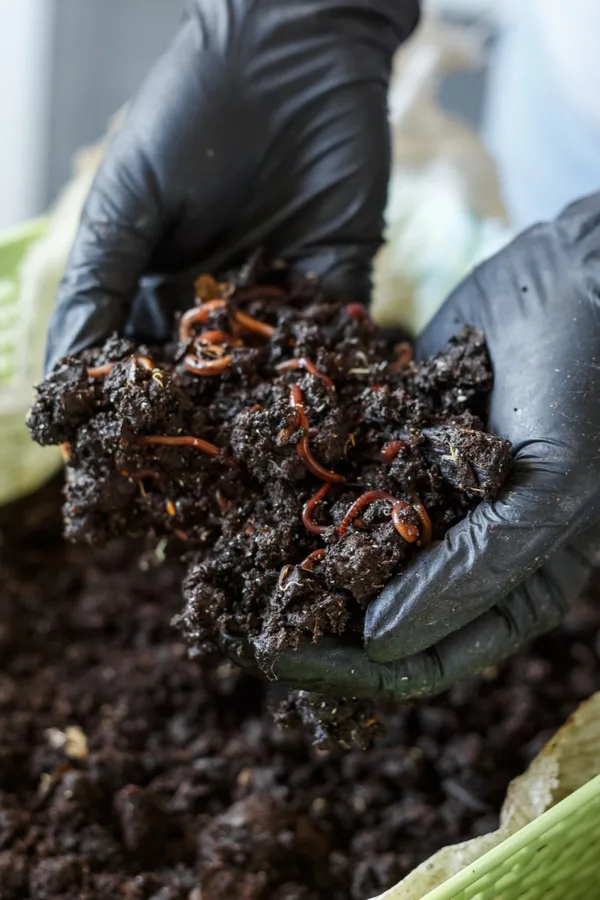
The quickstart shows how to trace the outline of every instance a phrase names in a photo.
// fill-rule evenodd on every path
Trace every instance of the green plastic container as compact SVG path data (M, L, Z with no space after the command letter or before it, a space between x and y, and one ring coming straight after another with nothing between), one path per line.
M1 398L9 385L14 386L20 374L20 368L23 361L20 352L22 333L21 311L19 307L19 268L23 258L29 249L45 232L46 223L44 219L34 220L0 235L0 393Z
M46 328L53 305L57 285L61 275L61 264L48 262L41 251L34 265L28 268L26 291L22 275L23 262L47 233L48 220L41 217L0 235L0 504L4 504L39 487L60 465L60 455L55 448L43 450L32 442L25 424L25 418L31 403L33 385L41 379Z
M438 887L426 894L423 900L598 900L600 896L600 779L599 775L483 856ZM404 900L403 888L394 888L382 895L381 900Z

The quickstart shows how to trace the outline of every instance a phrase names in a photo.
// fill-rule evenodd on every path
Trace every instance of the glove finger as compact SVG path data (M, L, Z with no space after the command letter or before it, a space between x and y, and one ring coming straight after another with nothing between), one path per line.
M494 504L483 503L449 531L443 541L429 548L387 586L367 610L365 625L366 650L369 658L381 663L412 655L436 644L451 633L460 629L500 602L545 562L553 552L568 541L577 526L577 511L571 510L569 491L559 454L554 455L550 442L538 442L520 451L509 485Z
M580 548L569 547L559 550L543 566L506 598L480 617L446 638L426 652L434 653L438 660L437 679L425 686L426 695L434 695L461 681L479 674L489 667L497 665L525 646L531 640L558 626L570 606L581 593L589 577L591 550L600 546L600 534L597 530L582 540ZM416 688L422 689L422 685L417 683ZM418 657L411 657L415 662Z
M419 361L425 360L445 350L450 339L461 331L464 325L482 328L482 318L484 305L478 285L477 271L462 282L448 297L415 341L415 358Z
M306 145L298 149L295 178L298 188L274 216L270 226L272 247L301 275L315 275L327 295L354 302L367 302L370 296L372 261L382 242L390 160L386 81L381 75L387 63L382 61L378 69L380 77L336 87L335 92L322 108L314 110L314 121L305 137ZM282 228L277 228L278 217Z
M128 176L117 155L108 159L97 177L86 204L65 274L58 291L57 302L49 327L46 363L47 370L51 369L61 357L102 341L111 331L123 331L138 281L148 261L152 248L160 233L161 221L160 209L150 185L150 172L137 169L135 178Z
M344 646L341 642L330 639L322 639L316 644L307 644L296 651L286 650L274 660L271 670L273 677L295 689L302 689L348 699L365 699L379 696L394 699L408 698L412 693L421 694L429 684L439 681L438 661L434 654L428 653L421 654L416 658L385 664L379 664L369 661L361 648Z

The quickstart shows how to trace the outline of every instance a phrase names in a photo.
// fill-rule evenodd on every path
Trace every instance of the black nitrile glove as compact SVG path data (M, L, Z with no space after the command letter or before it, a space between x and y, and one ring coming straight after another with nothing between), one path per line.
M371 696L384 692L397 699L432 695L503 660L532 638L555 627L583 587L600 541L600 194L567 208L557 221L532 228L472 274L451 296L417 343L420 358L438 352L465 322L480 328L486 335L495 376L489 419L490 429L513 442L515 465L508 484L495 504L483 504L449 531L444 541L425 550L368 608L365 626L365 648L345 648L334 640L282 655L274 666L275 675L300 687L351 696Z
M113 331L136 333L148 340L167 337L174 315L173 281L170 277L166 311L160 279L137 293L142 275L179 275L182 308L192 305L191 271L215 273L241 263L258 247L287 261L301 273L316 272L328 293L350 300L368 300L372 258L380 244L389 171L387 92L393 53L416 25L419 0L194 0L178 36L145 83L94 182L58 298L48 337L47 370L63 356L100 343Z

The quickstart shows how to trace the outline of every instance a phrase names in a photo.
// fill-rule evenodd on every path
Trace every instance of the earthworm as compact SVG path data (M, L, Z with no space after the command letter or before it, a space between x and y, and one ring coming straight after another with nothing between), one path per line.
M212 457L219 456L222 451L214 445L202 439L192 436L150 436L142 437L139 443L142 446L148 446L157 445L190 447L199 450Z
M155 367L152 361L148 357L141 355L136 354L134 357L134 361L140 365L140 366L148 371L153 371Z
M189 539L189 535L184 531L180 529L174 529L173 534L180 540L186 543Z
M197 353L200 354L200 362L206 357L210 360L217 360L222 358L227 352L226 348L221 344L209 343L201 343L198 347L198 343L196 340Z
M329 491L330 483L325 483L305 504L302 513L302 521L306 529L311 533L319 535L324 533L328 530L328 526L323 526L315 524L312 519L312 515L317 504L323 500Z
M193 374L203 376L212 376L219 375L231 365L232 359L232 355L226 355L214 360L202 360L193 354L189 354L184 357L183 364L184 368Z
M239 346L242 342L237 339L232 335L222 330L208 330L198 335L195 339L195 343L220 344L225 344L229 346Z
M292 385L290 389L290 404L295 411L295 428L299 428L301 427L307 430L310 428L307 417L305 413L302 393L300 387L297 385Z
M295 430L299 427L296 421L293 425L289 425L284 428L279 432L277 440L280 444L284 444L289 438L294 430Z
M138 364L147 371L154 372L155 368L151 360L147 357L135 354L133 357L130 364L130 369L128 377L128 382L135 382L136 365Z
M370 318L369 314L367 310L362 304L356 303L351 303L346 305L346 311L348 315L351 319L360 320L364 320Z
M87 368L87 376L91 378L101 378L109 375L112 370L114 363L107 363L102 365L94 367Z
M296 446L297 454L303 461L307 469L317 477L326 482L331 483L344 481L344 477L326 469L316 461L310 450L308 432L310 426L304 408L302 393L299 385L292 385L290 392L290 403L296 412L296 427L302 427L307 432L300 440Z
M299 386L293 385L290 390L290 404L295 412L295 418L294 423L281 430L278 437L281 442L287 440L293 431L302 427L310 433L311 429L304 411L303 398Z
M419 539L419 532L417 528L400 520L399 515L402 509L408 508L409 504L396 498L387 492L378 490L364 492L350 507L337 530L338 538L342 538L346 533L349 527L363 509L368 505L379 500L388 500L392 505L392 520L395 528L409 544Z
M299 568L305 571L312 572L315 563L323 560L326 554L326 549L317 549L311 553L299 564Z
M285 372L300 368L305 370L322 380L325 385L330 389L335 390L334 382L326 375L318 370L315 364L305 357L301 357L288 360L278 364L275 368L278 373Z
M397 499L392 495L382 490L376 490L363 493L351 506L346 514L337 530L338 537L341 538L345 535L349 527L358 516L364 507L379 500L386 500L395 503Z
M411 523L404 522L400 517L402 510L410 506L403 501L397 501L392 508L392 521L397 531L404 539L408 543L413 543L419 540L419 528Z
M395 440L385 443L382 447L380 453L382 462L385 463L390 464L395 460L397 456L407 448L407 443L402 440Z
M260 321L238 310L233 316L235 322L240 326L250 331L260 334L265 337L271 338L275 332L275 328L268 324Z
M419 544L421 547L425 547L431 543L432 537L432 523L429 515L425 507L420 499L416 494L411 499L412 505L416 512L421 523L421 527Z
M226 305L225 299L215 299L205 303L199 308L193 308L184 313L179 324L179 335L182 342L189 340L192 335L192 330L193 326L205 323L212 312L218 309L223 309Z
M181 318L179 328L179 335L182 342L189 340L192 336L192 329L195 325L204 324L212 311L225 308L227 300L221 299L207 301L200 308L193 308L185 313ZM252 317L238 310L232 315L233 320L240 326L269 338L274 334L275 328Z
M87 374L89 378L101 378L109 375L115 364L115 362L110 362L99 366L87 368ZM137 354L133 356L133 361L140 364L144 368L149 371L153 371L155 367L151 360L147 357Z
M308 436L306 435L301 440L297 446L297 451L298 455L303 461L308 470L317 477L329 483L341 482L344 481L344 477L331 471L326 469L315 460L310 449L308 441Z

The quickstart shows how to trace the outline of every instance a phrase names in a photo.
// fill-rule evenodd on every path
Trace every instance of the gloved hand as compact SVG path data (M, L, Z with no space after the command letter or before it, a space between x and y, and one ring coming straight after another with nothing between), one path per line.
M94 182L60 290L48 337L47 371L63 356L102 342L114 330L158 340L167 336L173 324L173 273L179 273L181 307L191 306L192 271L213 273L242 263L258 247L286 260L301 273L316 272L326 290L349 301L369 299L371 261L380 243L389 172L387 93L393 51L417 24L419 0L193 0L178 35L145 83ZM141 277L150 273L168 276L168 310L164 310L165 287L158 278L146 285L134 302Z
M448 532L444 540L423 552L368 608L365 626L365 651L332 641L282 655L273 667L275 675L300 687L351 696L372 696L383 692L397 699L434 694L505 659L532 638L556 626L585 584L596 549L600 547L600 193L570 207L554 222L534 227L474 272L448 300L417 343L420 358L438 352L465 322L480 328L486 336L496 379L489 413L489 428L513 442L515 465L508 484L495 504L483 504Z

